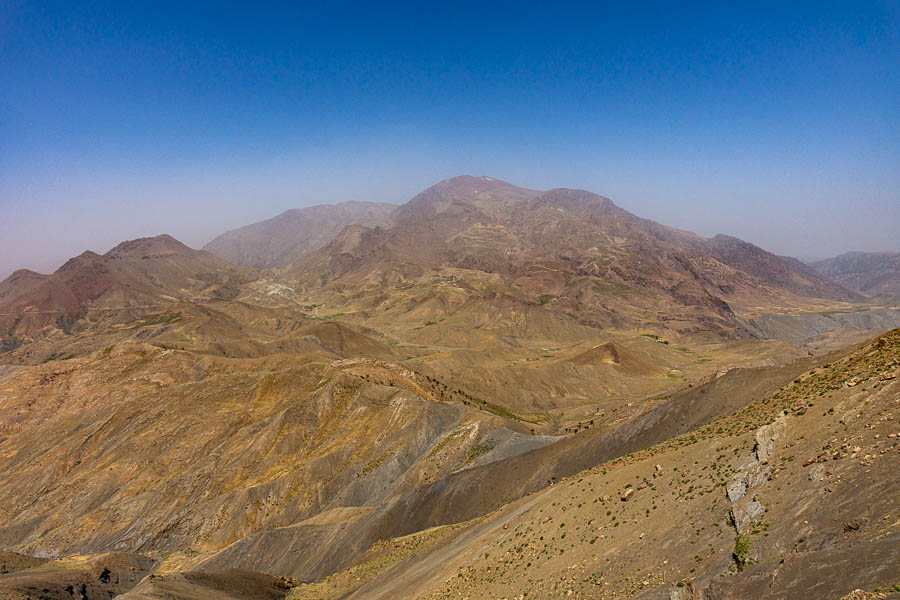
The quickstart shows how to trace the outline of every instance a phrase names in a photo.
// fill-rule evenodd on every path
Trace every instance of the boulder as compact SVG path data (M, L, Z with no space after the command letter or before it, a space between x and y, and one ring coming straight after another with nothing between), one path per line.
M815 481L820 479L825 476L825 472L826 470L824 464L818 464L811 469L808 475L808 480Z

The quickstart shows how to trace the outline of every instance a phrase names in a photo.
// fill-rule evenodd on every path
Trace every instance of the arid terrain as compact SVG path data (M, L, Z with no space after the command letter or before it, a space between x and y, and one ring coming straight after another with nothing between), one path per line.
M463 176L442 181L400 205L358 202L299 209L222 234L198 251L167 235L123 242L102 255L88 250L49 275L19 269L0 284L0 600L70 599L605 598L687 599L900 597L900 299L895 255L847 255L809 266L725 234L707 238L634 216L603 196L576 189L530 190L488 177Z

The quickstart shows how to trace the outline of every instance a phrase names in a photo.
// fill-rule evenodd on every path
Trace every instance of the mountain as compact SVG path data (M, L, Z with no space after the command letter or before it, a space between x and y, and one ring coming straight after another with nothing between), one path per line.
M394 212L389 225L377 227L353 226L344 229L333 241L281 270L281 275L309 294L336 286L352 289L357 300L370 290L376 302L385 287L411 281L441 269L462 269L475 278L497 274L515 296L551 304L552 308L585 324L604 328L631 327L647 320L649 310L670 329L684 333L706 329L739 336L741 329L726 301L743 302L796 303L799 296L848 301L863 297L743 241L722 236L708 240L633 216L605 198L582 190L559 189L542 192L521 188L487 177L463 177L448 179L423 192Z
M252 272L235 266L206 252L194 250L168 235L123 242L103 255L88 251L68 261L50 276L18 270L0 284L0 334L7 348L51 325L65 330L90 313L111 315L118 311L128 311L186 299L230 298L236 295L239 286L256 277Z
M292 261L255 271L163 236L124 242L103 255L85 251L49 276L21 269L0 284L3 346L0 350L0 598L257 599L472 597L588 597L697 598L800 597L797 586L821 581L822 597L839 597L853 586L883 586L897 554L890 509L897 494L890 411L899 389L900 333L877 334L900 323L900 308L853 303L856 296L795 262L725 235L708 239L634 216L603 196L575 189L532 190L487 177L460 176L440 182L370 223L324 217L317 229L287 244ZM270 223L257 238L278 238ZM294 232L315 227L303 218Z
M900 252L881 252L877 253L849 252L833 258L812 263L811 267L823 275L845 286L865 293L870 296L878 296L883 294L892 295L896 298L900 295Z
M290 286L293 302L314 308L320 316L339 315L341 320L367 326L410 345L409 359L427 374L454 381L474 394L526 414L568 409L636 393L655 394L705 371L697 354L687 361L670 344L694 345L704 339L742 340L785 331L796 345L844 324L840 321L816 318L815 327L768 326L762 319L771 312L787 319L807 319L804 313L847 309L847 303L833 299L855 297L853 293L756 247L731 238L710 240L636 217L604 197L583 190L555 189L544 192L520 187L489 177L462 176L445 180L419 194L392 214L390 223L376 227L348 226L326 245L275 271L272 276ZM614 340L643 355L642 361L655 366L654 371L598 362L587 365L572 359L578 354ZM857 319L854 323L880 328L900 325L900 312L892 311L875 319ZM800 295L778 284L821 297Z
M703 242L701 246L705 252L724 263L748 273L762 280L800 296L819 298L848 302L860 302L865 300L865 296L845 287L842 282L831 281L798 261L787 260L754 245L734 237L720 234Z
M561 204L570 209L604 213L644 231L659 240L690 248L714 258L718 261L753 276L766 283L800 296L850 302L861 302L864 297L821 276L808 266L798 261L773 254L755 245L735 237L719 234L711 238L704 238L693 233L672 228L634 215L616 206L607 198L595 196L595 201L587 200L593 194L579 190L563 190L567 201ZM580 199L573 204L575 197Z
M21 294L27 293L46 281L50 276L25 269L20 269L11 274L0 283L0 302L3 302Z
M391 204L368 202L347 202L333 205L322 205L290 210L270 219L229 231L218 236L206 245L203 249L238 265L256 268L264 268L283 265L296 260L304 254L325 244L347 225L357 224L370 226L386 222L396 206Z
M735 237L719 234L711 238L704 238L694 233L673 228L634 215L615 205L610 199L582 190L559 189L548 192L545 196L554 196L555 205L575 212L603 214L628 224L647 233L661 241L692 249L712 257L722 263L749 274L767 283L800 296L850 302L863 301L863 296L825 279L808 266L789 257L780 257L750 243Z

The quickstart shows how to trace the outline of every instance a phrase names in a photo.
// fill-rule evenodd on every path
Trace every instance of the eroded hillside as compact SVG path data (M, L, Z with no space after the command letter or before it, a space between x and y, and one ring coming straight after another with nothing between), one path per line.
M900 408L900 331L894 331L844 358L805 373L773 395L690 433L582 472L476 520L450 528L430 530L371 549L354 567L316 584L295 588L291 598L518 598L533 597L616 598L791 598L815 596L831 598L882 598L899 595L900 537L898 522L900 447L897 412Z

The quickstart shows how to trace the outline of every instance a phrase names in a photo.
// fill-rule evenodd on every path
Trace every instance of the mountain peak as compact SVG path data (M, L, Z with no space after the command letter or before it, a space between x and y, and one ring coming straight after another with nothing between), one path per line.
M39 280L47 278L49 276L32 270L22 268L24 269L19 269L10 274L3 282L12 282L28 280Z
M92 251L88 250L83 252L79 255L70 259L57 269L56 273L64 273L76 269L93 262L101 257L100 255Z
M888 294L896 299L900 299L900 252L863 252L856 251L845 253L833 258L816 262L811 265L817 272L843 285L873 296Z
M425 194L433 194L469 196L502 192L518 194L525 192L528 196L535 195L540 192L519 187L505 181L486 176L461 175L442 180L424 191L416 198Z
M737 237L720 233L715 234L711 239L719 242L726 243L746 245L750 245L750 243Z
M125 241L116 246L103 256L110 258L140 258L146 256L158 256L190 253L195 251L168 234L162 234L157 236Z
M275 217L236 229L221 234L204 246L204 250L226 259L237 265L261 268L286 265L296 260L306 253L324 246L347 225L375 226L388 223L391 214L397 207L393 204L370 202L351 201L335 204L325 204L287 210Z
M462 175L443 180L421 192L404 205L400 206L394 214L394 221L407 221L419 218L431 218L437 216L484 213L491 214L500 209L526 201L539 195L541 191L522 188L501 180L485 176Z

